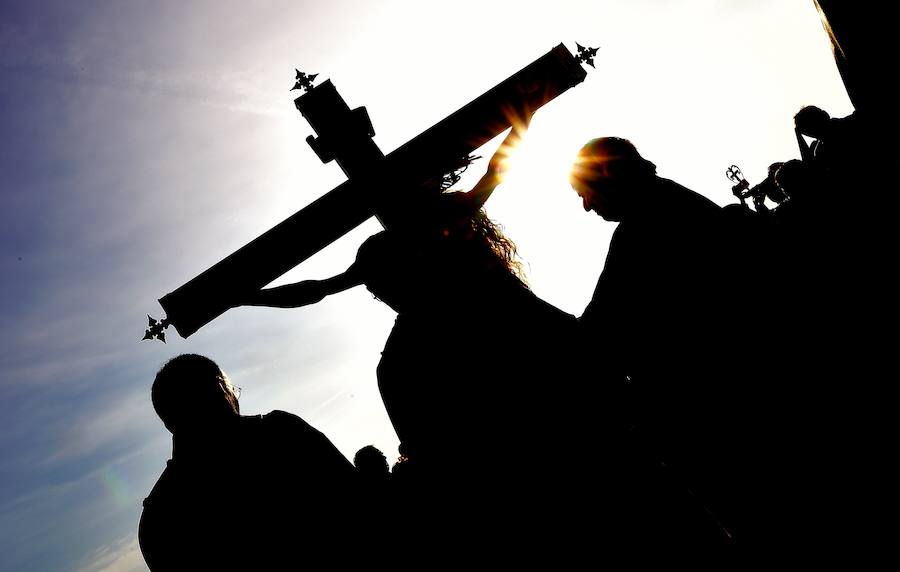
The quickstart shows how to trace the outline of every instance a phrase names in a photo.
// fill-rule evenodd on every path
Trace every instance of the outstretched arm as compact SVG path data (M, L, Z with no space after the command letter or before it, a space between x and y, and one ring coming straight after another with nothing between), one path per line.
M328 295L340 292L361 284L363 280L358 265L354 264L345 272L330 278L322 280L308 280L276 287L259 290L239 305L287 308L295 308L316 303Z
M514 120L510 131L490 160L487 171L471 190L467 193L480 209L495 189L502 181L505 174L505 162L511 154L514 147L520 142L530 123L532 117L531 113L525 113L521 119Z

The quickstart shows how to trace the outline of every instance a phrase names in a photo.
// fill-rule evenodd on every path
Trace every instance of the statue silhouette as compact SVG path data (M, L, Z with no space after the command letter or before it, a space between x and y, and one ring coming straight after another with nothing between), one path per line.
M246 302L252 305L294 307L316 302L324 296L361 284L398 313L377 369L378 384L387 411L405 451L404 480L417 489L430 491L426 498L420 498L407 522L435 522L444 533L423 538L429 531L413 531L420 544L432 546L449 541L448 523L465 522L466 539L491 538L499 521L508 533L515 522L555 526L545 514L569 493L558 493L550 483L563 477L551 467L521 465L523 459L546 447L574 454L573 419L583 419L571 413L565 353L570 351L576 320L534 296L523 280L513 244L480 209L501 179L502 161L517 133L512 131L490 162L487 172L470 192L454 192L445 189L456 180L454 175L432 183L445 188L441 194L427 193L417 211L424 214L398 228L376 234L364 242L353 265L342 274L322 281L308 281L264 290ZM533 493L526 504L511 486L533 484Z

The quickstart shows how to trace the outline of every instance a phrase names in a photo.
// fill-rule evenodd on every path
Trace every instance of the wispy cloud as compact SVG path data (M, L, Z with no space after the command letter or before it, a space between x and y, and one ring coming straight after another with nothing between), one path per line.
M76 572L141 572L147 570L140 549L136 535L132 534L122 538L107 546L100 547L83 559L75 569Z
M249 62L205 71L197 68L179 69L175 63L161 58L135 57L128 45L114 46L109 43L125 42L127 38L117 36L110 28L97 30L101 34L88 40L79 34L95 27L76 13L70 23L73 29L61 29L55 37L50 27L66 16L52 17L53 11L48 10L44 19L33 13L22 21L6 17L0 24L0 72L11 78L15 76L36 78L65 87L83 86L93 90L114 90L171 99L182 99L226 111L266 115L283 115L288 113L277 94L267 87L267 78L261 77L259 68ZM150 29L158 23L159 14L151 13L150 22L136 29L136 33L151 35L162 31ZM115 11L94 13L98 21L115 18ZM289 77L285 77L285 92L289 87Z
M152 411L148 393L142 390L138 390L109 401L106 405L79 412L67 421L71 429L63 434L55 450L50 450L40 464L47 466L51 466L71 460L83 458L102 450L127 449L139 444L143 444L147 436L162 428Z
M5 531L0 538L0 545L5 563L0 568L13 570L68 569L86 553L108 543L110 538L119 538L124 531L136 531L140 507L140 499L145 496L160 467L150 459L164 454L164 443L156 442L132 450L109 462L92 466L89 471L50 484L36 485L17 498L4 502L0 509L0 530Z

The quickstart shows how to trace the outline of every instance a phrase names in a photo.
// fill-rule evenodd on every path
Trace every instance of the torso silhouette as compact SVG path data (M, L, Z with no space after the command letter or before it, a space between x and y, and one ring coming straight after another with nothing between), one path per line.
M621 461L627 471L620 486L631 487L633 481L646 479L642 486L659 488L661 497L649 502L672 502L671 510L702 518L703 505L720 508L729 503L723 490L733 486L733 455L742 445L732 440L741 429L733 402L738 388L724 364L731 361L731 339L725 334L732 273L725 251L722 210L708 199L670 180L655 177L646 189L639 209L630 212L614 232L605 265L592 299L580 319L591 361L586 368L610 373L614 384L621 384L621 425L636 428L627 433ZM700 505L692 507L688 487L698 496ZM659 534L671 534L666 526L678 526L676 513L674 525L663 524ZM634 495L652 498L646 491L635 490ZM631 456L639 447L644 459ZM632 468L643 475L627 474Z
M570 384L573 377L565 371L576 320L537 298L495 256L475 241L438 238L434 242L396 243L388 233L374 236L360 252L363 264L375 270L392 268L391 274L366 279L367 286L399 312L377 368L379 388L392 423L411 462L402 488L412 490L415 501L404 504L408 520L426 527L409 531L424 546L441 546L457 537L453 550L474 551L478 542L486 542L495 555L513 547L520 551L525 534L541 537L545 546L550 543L548 533L569 536L561 531L575 520L555 518L561 507L582 507L586 504L566 501L583 493L575 478L552 463L541 463L537 458L548 451L573 459L581 427L571 427L586 416L573 413L578 403L587 402L588 391L573 395ZM392 289L387 283L399 278L403 285ZM402 291L406 295L399 301L393 295Z
M529 399L535 391L535 377L522 377L523 369L530 367L540 370L544 356L529 351L529 345L538 347L538 339L553 339L552 327L558 329L557 336L565 334L566 326L575 326L573 318L541 302L489 252L483 252L487 247L472 240L437 239L411 246L400 243L385 232L371 239L364 253L376 275L366 281L367 286L374 282L384 290L368 287L399 312L378 367L379 386L394 427L410 456L459 466L458 460L489 450L496 456L498 443L517 439L523 428L507 424L512 416L520 415L520 399ZM392 304L397 292L403 300Z
M346 541L345 532L337 536L336 529L353 521L348 511L348 502L352 495L353 468L325 436L298 417L276 410L268 415L239 417L231 426L205 438L177 436L173 441L173 456L145 502L139 534L142 551L151 570L226 569L285 569L336 558L334 551L337 540Z

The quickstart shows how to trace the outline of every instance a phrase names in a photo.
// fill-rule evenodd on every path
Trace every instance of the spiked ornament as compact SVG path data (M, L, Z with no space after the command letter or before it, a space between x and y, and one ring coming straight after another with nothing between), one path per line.
M291 88L291 92L293 90L301 89L308 92L313 86L313 82L318 75L319 74L314 74L308 75L300 71L295 68L296 74L296 80L295 85Z
M169 321L167 317L161 320L157 320L148 315L148 326L141 341L146 340L158 339L164 343L166 343L164 330L169 326Z
M576 58L579 63L584 63L594 68L594 56L598 53L599 48L594 48L586 47L582 46L576 42L576 44L578 51Z

